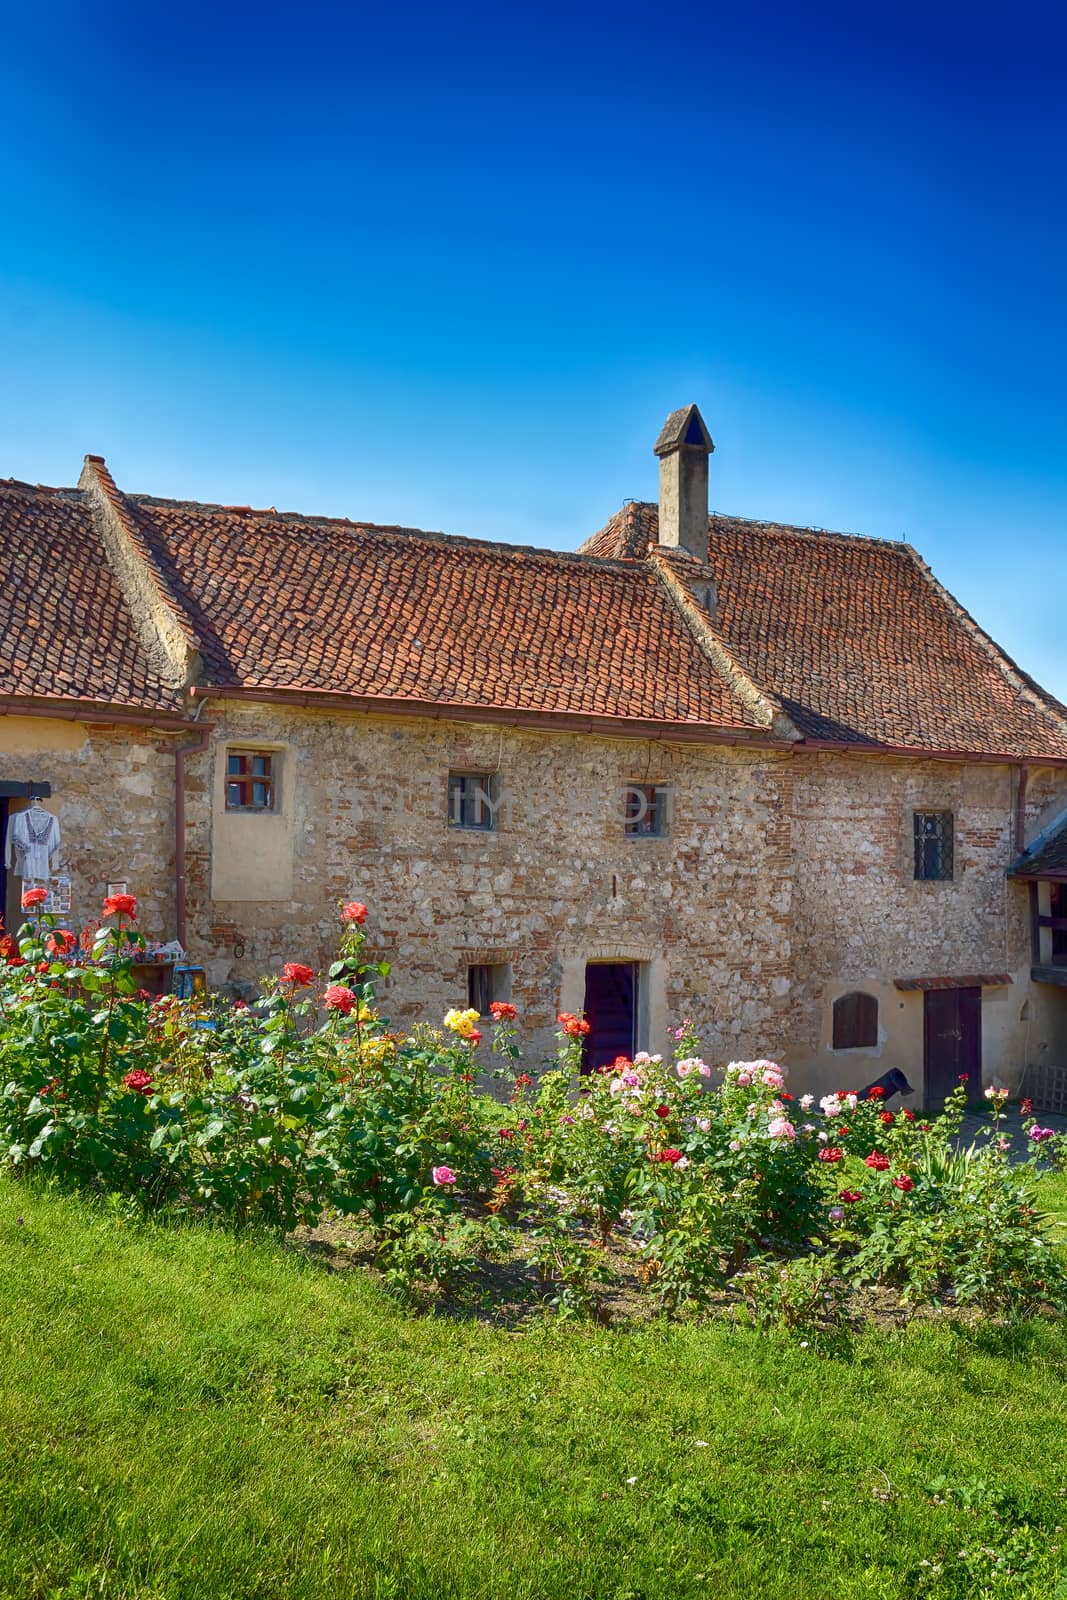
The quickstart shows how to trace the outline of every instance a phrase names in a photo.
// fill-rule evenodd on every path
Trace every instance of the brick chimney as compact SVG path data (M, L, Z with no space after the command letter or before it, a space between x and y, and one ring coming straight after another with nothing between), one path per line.
M653 448L660 461L659 498L659 545L683 549L705 564L708 556L708 457L715 447L697 407L691 404L670 413Z

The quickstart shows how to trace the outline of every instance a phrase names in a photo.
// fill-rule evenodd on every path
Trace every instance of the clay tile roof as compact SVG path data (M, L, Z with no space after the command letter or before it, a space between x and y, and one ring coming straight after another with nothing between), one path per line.
M93 528L87 507L78 492L0 479L0 695L83 701L140 709L181 712L180 697L152 670L120 589Z
M723 679L650 565L565 555L404 529L128 496L124 498L199 641L206 679L212 686L335 692L457 705L606 716L766 732L766 726Z
M740 665L766 691L774 695L807 739L982 754L1067 758L1067 710L1016 667L933 577L916 553L905 544L714 515L709 518L708 576L715 582L718 600L716 624ZM640 558L659 535L656 505L631 501L581 547L588 556Z

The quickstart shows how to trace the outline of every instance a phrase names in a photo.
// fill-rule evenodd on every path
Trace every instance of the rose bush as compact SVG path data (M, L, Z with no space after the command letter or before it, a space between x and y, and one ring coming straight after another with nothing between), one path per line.
M673 1056L641 1052L583 1076L588 1022L562 1011L554 1057L523 1071L517 1006L495 1001L486 1019L469 1007L451 1007L439 1026L394 1033L378 1008L375 989L390 967L366 957L364 904L341 906L339 955L324 974L297 960L286 961L252 1007L220 999L151 999L136 989L130 966L142 947L133 896L114 895L104 905L117 925L95 924L79 938L35 899L17 939L0 942L0 1153L9 1168L138 1197L142 1204L287 1230L332 1214L356 1219L368 1229L389 1280L409 1293L418 1282L449 1288L507 1250L532 1270L544 1301L570 1314L594 1308L603 1286L630 1261L649 1295L669 1312L704 1306L717 1295L793 1325L839 1315L852 1290L888 1285L904 1304L952 1301L994 1312L1065 1304L1064 1278L1033 1196L1037 1162L1059 1157L1057 1138L1027 1117L1032 1159L1012 1166L1003 1127L1006 1094L992 1090L989 1133L962 1149L963 1088L929 1121L846 1092L794 1099L776 1062L739 1060L713 1072L688 1021L672 1032ZM507 1102L477 1089L478 1073L494 1073L509 1085Z

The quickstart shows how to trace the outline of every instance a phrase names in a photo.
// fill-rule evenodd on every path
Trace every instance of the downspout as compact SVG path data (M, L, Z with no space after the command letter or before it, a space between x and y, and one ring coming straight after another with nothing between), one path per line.
M1021 855L1025 848L1025 812L1030 764L1024 761L1019 766L1019 782L1016 803L1014 853L1015 857Z
M184 950L187 946L186 906L187 902L186 867L186 825L185 792L186 759L192 755L202 753L208 749L212 727L206 724L196 742L176 747L175 752L175 883L176 905L176 937Z

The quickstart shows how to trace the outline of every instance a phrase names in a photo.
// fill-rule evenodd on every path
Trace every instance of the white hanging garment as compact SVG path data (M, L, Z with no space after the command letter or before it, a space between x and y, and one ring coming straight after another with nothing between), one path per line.
M6 866L23 879L48 880L53 860L58 856L61 840L58 819L42 807L32 807L27 810L13 814L8 823L5 857Z

